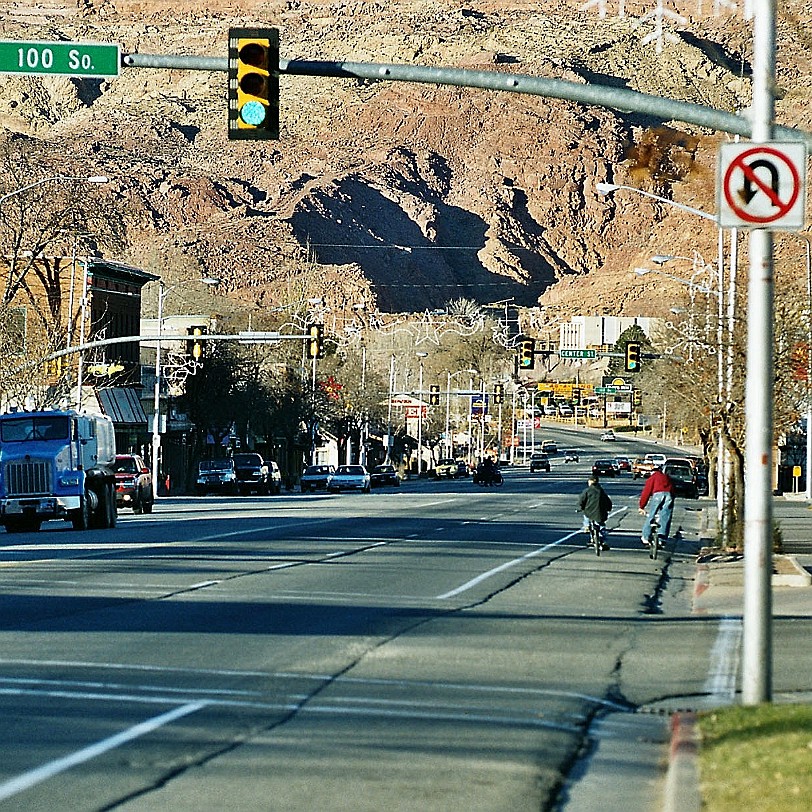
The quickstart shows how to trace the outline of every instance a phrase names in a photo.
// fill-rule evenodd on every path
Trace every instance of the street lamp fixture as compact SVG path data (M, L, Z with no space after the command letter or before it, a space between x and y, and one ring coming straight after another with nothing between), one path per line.
M86 177L76 176L56 175L44 178L0 196L0 205L6 200L21 193L51 182L78 181L95 184L104 184L110 181L107 176L94 176Z
M669 205L700 217L717 222L717 216L696 208L656 195L634 187L619 184L615 184L600 182L595 183L595 190L600 194L606 196L620 190L628 190L665 204Z
M152 461L153 473L152 480L153 498L157 500L158 494L159 465L161 444L160 425L160 395L162 375L161 355L162 351L163 313L163 306L165 298L172 292L190 284L199 283L213 287L219 284L220 280L212 277L206 277L199 280L187 280L166 288L163 280L159 280L157 315L157 323L158 331L156 345L155 376L152 430Z

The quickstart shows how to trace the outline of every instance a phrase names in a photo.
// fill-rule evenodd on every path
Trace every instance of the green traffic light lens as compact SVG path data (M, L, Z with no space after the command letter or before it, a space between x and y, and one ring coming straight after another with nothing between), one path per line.
M266 109L264 105L257 101L249 101L242 106L239 113L240 117L245 124L253 126L259 126L265 121L266 115Z

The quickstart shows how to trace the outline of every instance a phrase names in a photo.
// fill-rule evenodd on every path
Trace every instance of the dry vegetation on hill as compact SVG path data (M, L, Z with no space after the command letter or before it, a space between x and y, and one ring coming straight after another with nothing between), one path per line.
M278 142L228 142L226 136L226 75L218 73L128 68L111 81L3 76L0 80L0 126L63 151L72 167L113 177L130 245L125 259L165 275L207 275L221 277L231 296L251 306L277 304L302 280L336 308L362 302L385 311L422 310L462 296L485 302L511 297L524 306L544 304L562 311L656 315L663 306L647 279L631 280L629 270L656 252L716 256L714 225L630 193L604 199L593 190L597 181L627 183L710 211L714 206L716 149L721 136L671 122L542 98L451 87L286 76L282 78L282 139ZM715 18L694 1L673 4L687 17L659 49L642 41L653 28L639 17L654 4L626 2L626 17L582 11L579 2L502 2L498 0L382 2L190 2L20 0L0 3L0 37L17 40L89 40L120 43L125 52L225 56L229 25L271 25L280 27L282 57L459 66L617 85L732 111L748 105L752 35L740 13ZM780 4L779 121L812 130L808 103L811 3L791 0Z

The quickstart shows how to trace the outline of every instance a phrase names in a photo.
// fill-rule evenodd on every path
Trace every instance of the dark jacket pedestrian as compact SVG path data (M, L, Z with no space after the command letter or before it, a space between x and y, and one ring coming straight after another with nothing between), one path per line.
M579 508L589 520L595 521L604 525L612 508L612 500L595 477L588 480L588 486L581 493L579 499Z

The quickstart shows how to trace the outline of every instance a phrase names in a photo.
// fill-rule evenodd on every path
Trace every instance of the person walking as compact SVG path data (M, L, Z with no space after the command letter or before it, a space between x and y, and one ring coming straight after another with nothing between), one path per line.
M663 471L662 466L657 466L647 479L640 496L639 503L639 509L640 513L647 516L641 531L641 540L644 546L650 546L649 538L652 528L652 523L657 516L659 523L657 542L661 547L669 536L673 512L675 489L671 478Z
M584 513L584 522L583 529L589 533L589 521L597 522L600 526L601 550L610 550L605 541L606 531L605 523L612 508L612 500L600 484L598 478L593 476L589 478L587 486L581 493L579 497L579 509Z

